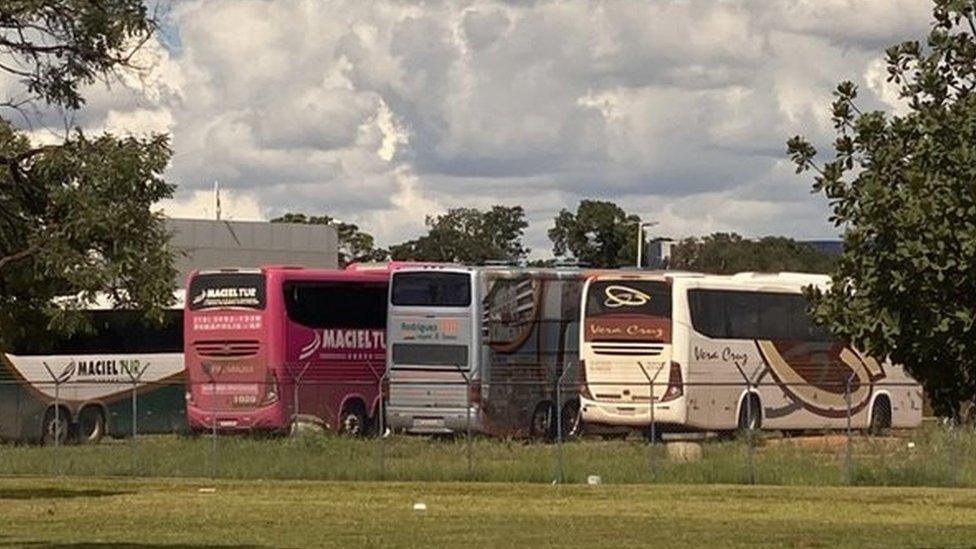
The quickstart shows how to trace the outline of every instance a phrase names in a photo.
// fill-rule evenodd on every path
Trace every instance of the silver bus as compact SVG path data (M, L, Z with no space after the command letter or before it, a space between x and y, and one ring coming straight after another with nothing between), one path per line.
M448 434L470 430L494 436L550 438L560 431L570 436L578 424L578 330L580 299L585 276L577 270L441 266L403 268L393 274L389 304L387 371L389 390L386 417L391 428L415 433Z

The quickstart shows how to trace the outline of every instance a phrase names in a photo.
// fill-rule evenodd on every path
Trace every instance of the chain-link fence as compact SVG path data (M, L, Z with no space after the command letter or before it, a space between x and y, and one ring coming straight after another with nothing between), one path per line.
M211 371L202 379L84 381L51 375L51 381L0 380L0 475L105 475L283 479L524 481L528 482L850 484L976 486L976 435L970 426L922 417L923 395L913 383L863 382L857 379L793 382L769 379L691 383L657 382L659 371L644 370L639 380L587 381L570 365L555 379L482 379L464 370L395 372L388 376L381 368L323 374L295 364L257 379L237 379L239 372Z

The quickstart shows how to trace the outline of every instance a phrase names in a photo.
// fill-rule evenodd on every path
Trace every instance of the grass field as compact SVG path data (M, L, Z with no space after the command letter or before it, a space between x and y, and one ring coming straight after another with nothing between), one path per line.
M972 547L976 538L976 490L942 489L804 487L754 487L721 485L587 486L473 483L398 483L285 481L221 481L97 479L56 480L44 478L0 479L0 546L83 547L115 547L133 544L143 547L291 547L358 546L410 547L429 546L506 547L527 546L590 547L702 546L719 547L764 546L809 547ZM414 502L426 503L427 512L413 511Z
M751 477L759 484L794 485L833 485L846 484L892 486L976 486L976 435L970 430L950 431L940 426L931 426L911 432L906 438L854 437L851 473L847 476L846 439L841 435L787 439L767 438L759 441L753 453L753 475L749 475L749 449L744 441L702 443L702 460L688 463L669 459L665 445L650 445L636 438L625 441L582 440L558 445L476 438L471 445L471 471L468 467L468 447L464 438L449 441L407 436L364 440L311 434L296 438L260 439L240 437L219 437L215 451L210 437L191 439L174 436L141 436L134 447L127 441L107 441L95 446L48 447L0 445L0 475L126 476L168 478L209 477L250 479L358 480L531 482L548 483L558 478L561 461L564 483L584 483L589 475L600 475L605 483L747 483Z

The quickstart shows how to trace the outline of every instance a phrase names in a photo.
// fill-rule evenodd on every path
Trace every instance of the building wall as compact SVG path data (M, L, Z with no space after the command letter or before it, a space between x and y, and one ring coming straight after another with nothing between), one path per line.
M334 268L338 266L337 235L333 226L242 221L225 221L169 218L166 222L168 228L173 235L172 243L185 254L177 258L176 262L179 273L179 284L183 283L190 272L195 269L212 269L224 267L255 267L272 264L302 265L308 267Z

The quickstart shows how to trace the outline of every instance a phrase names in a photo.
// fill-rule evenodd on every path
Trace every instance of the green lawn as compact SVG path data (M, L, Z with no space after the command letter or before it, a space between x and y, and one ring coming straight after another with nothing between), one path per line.
M218 478L246 480L440 481L527 482L548 484L559 476L561 462L563 483L585 483L589 475L600 475L606 484L733 484L750 482L774 485L830 485L976 487L976 435L971 430L951 432L936 426L907 433L904 438L876 438L857 435L853 440L851 466L847 469L846 439L841 435L781 439L773 435L758 441L752 456L753 472L749 475L750 452L744 440L701 443L702 459L688 463L670 458L665 444L649 445L635 436L626 441L578 440L562 445L477 438L471 443L471 470L468 466L468 445L463 437L455 441L403 436L364 440L314 434L296 438L259 439L236 436L219 437L215 450L210 437L191 439L169 435L139 437L136 445L117 440L90 446L45 447L24 445L0 445L0 475L65 476L73 477L116 476L167 478Z
M444 546L491 547L504 546L617 547L636 546L728 547L757 545L799 547L873 546L877 547L972 546L976 541L976 489L938 489L684 485L604 486L483 483L395 483L291 481L152 481L117 479L78 479L18 478L0 480L0 546L42 546L46 547L119 546L135 543L145 547L194 546L312 547L317 546ZM425 513L412 510L413 503L422 501L429 507Z

